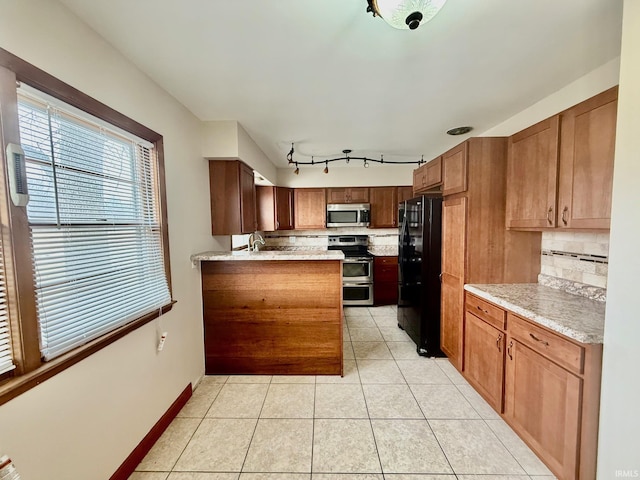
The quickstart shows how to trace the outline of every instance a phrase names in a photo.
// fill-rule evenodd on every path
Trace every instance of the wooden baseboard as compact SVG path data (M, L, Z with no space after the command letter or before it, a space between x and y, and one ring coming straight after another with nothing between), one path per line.
M190 382L173 403L135 448L111 477L110 480L127 480L152 447L186 403L192 395L192 386Z

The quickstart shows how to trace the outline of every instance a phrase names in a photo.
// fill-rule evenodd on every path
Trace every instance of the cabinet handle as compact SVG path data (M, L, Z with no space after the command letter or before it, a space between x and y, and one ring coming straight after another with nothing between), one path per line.
M514 341L510 341L508 349L507 348L507 353L510 359L513 360L512 352L513 342Z
M497 344L498 351L501 352L501 345L500 343L504 335L500 334L499 335L496 342Z
M568 221L567 220L566 215L568 212L568 208L569 207L565 206L562 213L562 223L563 221L564 225L568 225Z
M481 308L481 306L477 306L477 309L488 315L489 313L488 311Z
M552 216L553 211L553 207L549 207L548 211L547 212L547 220L550 225L554 224L553 223Z
M532 333L529 334L532 339L543 344L544 345L548 347L549 346L549 342L543 340L538 338Z

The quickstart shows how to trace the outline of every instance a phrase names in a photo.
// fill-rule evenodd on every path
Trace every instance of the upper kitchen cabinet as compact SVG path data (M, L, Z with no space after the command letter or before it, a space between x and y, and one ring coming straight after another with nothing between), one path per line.
M326 193L324 188L296 188L294 191L294 229L324 229L326 224Z
M414 197L413 191L413 187L411 186L399 186L397 189L398 203L403 202L410 199Z
M437 158L414 170L413 175L413 193L417 195L433 189L442 184L442 157L437 157Z
M509 137L508 150L506 217L506 228L523 229L541 229L555 226L556 200L556 187L559 135L559 116L554 116Z
M256 197L253 170L241 161L233 161L211 160L209 164L209 174L212 235L225 235L249 233L257 230L256 211Z
M560 114L561 125L560 142L560 157L557 224L561 228L592 229L610 229L610 218L617 107L617 87L614 87Z
M392 228L397 226L398 203L398 199L397 195L398 187L371 187L369 190L369 196L371 207L371 213L370 228Z
M369 188L365 187L347 187L343 188L326 188L327 203L369 203Z
M467 174L468 152L468 143L464 142L442 155L442 195L446 196L467 191Z
M265 231L286 230L290 230L294 228L294 207L293 188L266 186L256 186L258 225L258 230Z
M543 230L555 227L569 229L609 229L617 105L617 86L510 137L507 180L507 212L506 225L508 229Z

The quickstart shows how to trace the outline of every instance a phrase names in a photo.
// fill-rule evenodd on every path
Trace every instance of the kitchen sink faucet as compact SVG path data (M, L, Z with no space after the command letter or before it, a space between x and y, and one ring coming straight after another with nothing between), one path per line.
M260 244L264 246L265 245L265 241L264 240L260 234L256 232L249 234L248 245L248 250L256 252L259 251L259 246Z

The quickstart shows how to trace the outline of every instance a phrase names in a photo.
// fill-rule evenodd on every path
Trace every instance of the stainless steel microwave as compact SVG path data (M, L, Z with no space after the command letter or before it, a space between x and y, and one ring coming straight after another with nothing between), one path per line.
M370 204L328 204L327 208L326 227L368 227L370 223Z

